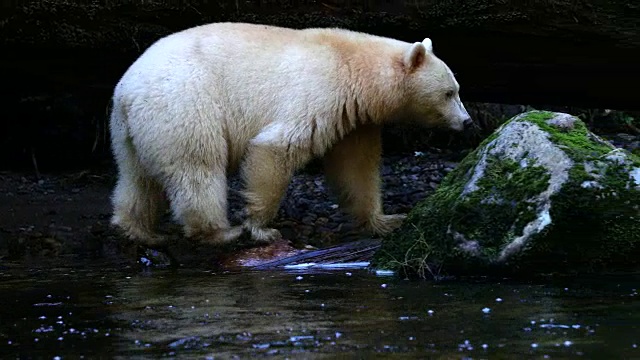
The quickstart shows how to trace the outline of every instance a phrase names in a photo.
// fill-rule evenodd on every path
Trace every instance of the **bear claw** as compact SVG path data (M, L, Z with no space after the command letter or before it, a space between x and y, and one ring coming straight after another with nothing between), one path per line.
M372 232L377 235L385 235L391 232L400 227L407 216L406 214L389 214L387 215L379 215L374 218L366 227Z
M250 230L251 235L251 239L255 242L261 244L269 244L281 239L282 239L281 233L277 229L269 228L251 227Z

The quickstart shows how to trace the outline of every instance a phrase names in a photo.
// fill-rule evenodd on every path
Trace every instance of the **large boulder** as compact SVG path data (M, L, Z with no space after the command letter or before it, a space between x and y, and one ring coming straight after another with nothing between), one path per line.
M530 111L515 116L501 126L447 176L434 194L420 203L411 211L402 227L385 238L372 263L374 267L405 271L422 277L463 274L525 274L551 272L570 273L634 269L640 264L640 158L622 149L617 148L588 130L584 123L574 116L565 113Z

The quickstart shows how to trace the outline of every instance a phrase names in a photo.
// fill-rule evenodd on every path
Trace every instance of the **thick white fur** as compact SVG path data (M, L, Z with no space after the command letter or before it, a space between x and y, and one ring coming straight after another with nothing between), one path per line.
M266 227L274 217L292 174L314 157L324 157L328 179L337 191L341 204L364 226L377 234L385 234L400 225L403 215L384 215L381 207L379 175L381 125L405 118L414 119L427 126L443 126L460 131L468 116L458 96L459 86L449 68L433 54L431 40L411 44L406 42L338 29L314 29L298 30L240 23L216 23L193 28L162 38L150 47L131 65L115 88L111 121L112 147L120 175L112 197L114 209L112 221L134 239L153 246L161 240L155 233L156 218L165 205L161 201L165 191L174 217L184 226L185 235L215 242L232 241L241 234L243 228L230 226L227 216L227 176L239 169L246 182L247 218L244 226L256 241L269 241L279 237L279 231Z

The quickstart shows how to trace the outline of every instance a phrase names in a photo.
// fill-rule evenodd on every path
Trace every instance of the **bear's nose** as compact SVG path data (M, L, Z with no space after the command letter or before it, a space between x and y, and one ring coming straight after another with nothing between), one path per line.
M472 121L471 117L468 117L464 119L463 122L464 129L466 130L470 129L473 125L473 119Z

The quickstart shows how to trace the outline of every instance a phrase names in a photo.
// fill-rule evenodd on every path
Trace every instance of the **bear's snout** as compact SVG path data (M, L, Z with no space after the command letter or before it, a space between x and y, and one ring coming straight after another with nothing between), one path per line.
M460 113L453 117L449 122L449 127L453 130L463 132L469 130L474 127L474 122L470 115L464 110L460 115Z
M463 127L465 131L470 129L473 125L473 121L471 117L469 116L464 119L463 118L462 124L463 122Z

